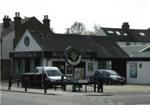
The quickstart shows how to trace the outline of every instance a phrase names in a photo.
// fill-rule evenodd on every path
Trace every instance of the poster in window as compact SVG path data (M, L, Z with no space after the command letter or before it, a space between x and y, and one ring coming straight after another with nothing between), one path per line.
M137 78L137 63L133 62L131 63L130 64L130 78Z
M74 80L82 80L83 78L83 68L75 68L74 71Z
M93 71L93 63L88 63L88 71L91 72Z
M67 74L72 74L73 72L73 67L70 65L68 65L67 68Z

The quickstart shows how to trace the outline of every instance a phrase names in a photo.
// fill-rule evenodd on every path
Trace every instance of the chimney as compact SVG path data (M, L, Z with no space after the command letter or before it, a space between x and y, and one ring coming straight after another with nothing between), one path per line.
M16 44L20 37L21 27L20 29L21 23L21 19L20 14L21 13L17 12L16 11L14 19L15 33L14 46L16 46Z
M128 30L130 27L128 23L129 22L124 22L122 26L122 29Z
M9 18L10 17L5 15L3 19L3 28L7 28L11 25L10 24L11 19Z
M48 15L44 15L43 24L45 25L46 29L50 29L50 19L48 19Z

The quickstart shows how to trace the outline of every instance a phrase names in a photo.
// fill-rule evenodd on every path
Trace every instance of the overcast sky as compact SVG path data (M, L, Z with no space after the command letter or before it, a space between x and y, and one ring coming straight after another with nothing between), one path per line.
M120 28L123 22L129 22L131 28L133 28L146 29L150 27L150 0L1 0L0 5L0 18L1 18L0 22L2 22L2 17L3 19L4 15L10 15L8 16L12 18L12 21L14 16L15 16L15 12L19 12L22 17L26 16L27 17L35 16L37 18L41 21L43 20L44 15L48 15L50 20L51 20L51 27L54 28L54 32L60 33L64 33L66 29L67 28L71 26L75 21L78 21L84 23L87 28L90 29L96 24L100 25L102 27L113 27Z

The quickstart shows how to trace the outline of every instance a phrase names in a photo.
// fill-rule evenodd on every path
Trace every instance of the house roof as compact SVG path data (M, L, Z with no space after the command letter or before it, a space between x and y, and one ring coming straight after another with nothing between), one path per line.
M127 46L121 48L131 57L138 58L150 58L150 45L141 45L137 46Z
M48 35L50 34L44 35L43 33L31 32L32 36L35 38L38 43L43 49L45 51L65 51L65 49L69 46L76 48L81 52L93 52L98 54L96 55L100 58L127 58L128 56L117 44L108 37L106 36L91 36L77 35L69 34L71 35L63 34L56 34Z
M1 33L2 37L8 34L13 31L14 31L14 21L10 21L10 26L6 28L3 27L3 23L0 24L1 28ZM31 18L27 17L21 20L21 24L23 24L27 22L27 21Z
M46 27L45 29L45 26L37 19L35 18L37 17L26 17L23 19L21 19L21 29L20 27L21 31L20 30L21 34L20 32L21 36L25 31L26 29L33 30L39 32L45 32L54 33L49 29L48 31ZM3 23L0 24L1 28L1 31L2 37L15 30L14 26L15 28L14 21L10 21L10 26L6 28L3 28Z
M115 41L128 42L150 42L150 31L149 29L145 30L147 29L129 29L115 28L110 28L102 27L102 28L107 35L112 39Z

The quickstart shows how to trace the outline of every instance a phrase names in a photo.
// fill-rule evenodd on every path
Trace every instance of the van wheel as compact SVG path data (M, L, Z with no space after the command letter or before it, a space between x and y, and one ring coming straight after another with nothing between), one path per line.
M121 81L121 85L124 85L123 81L122 83Z
M110 79L107 83L108 85L112 85L112 81Z

